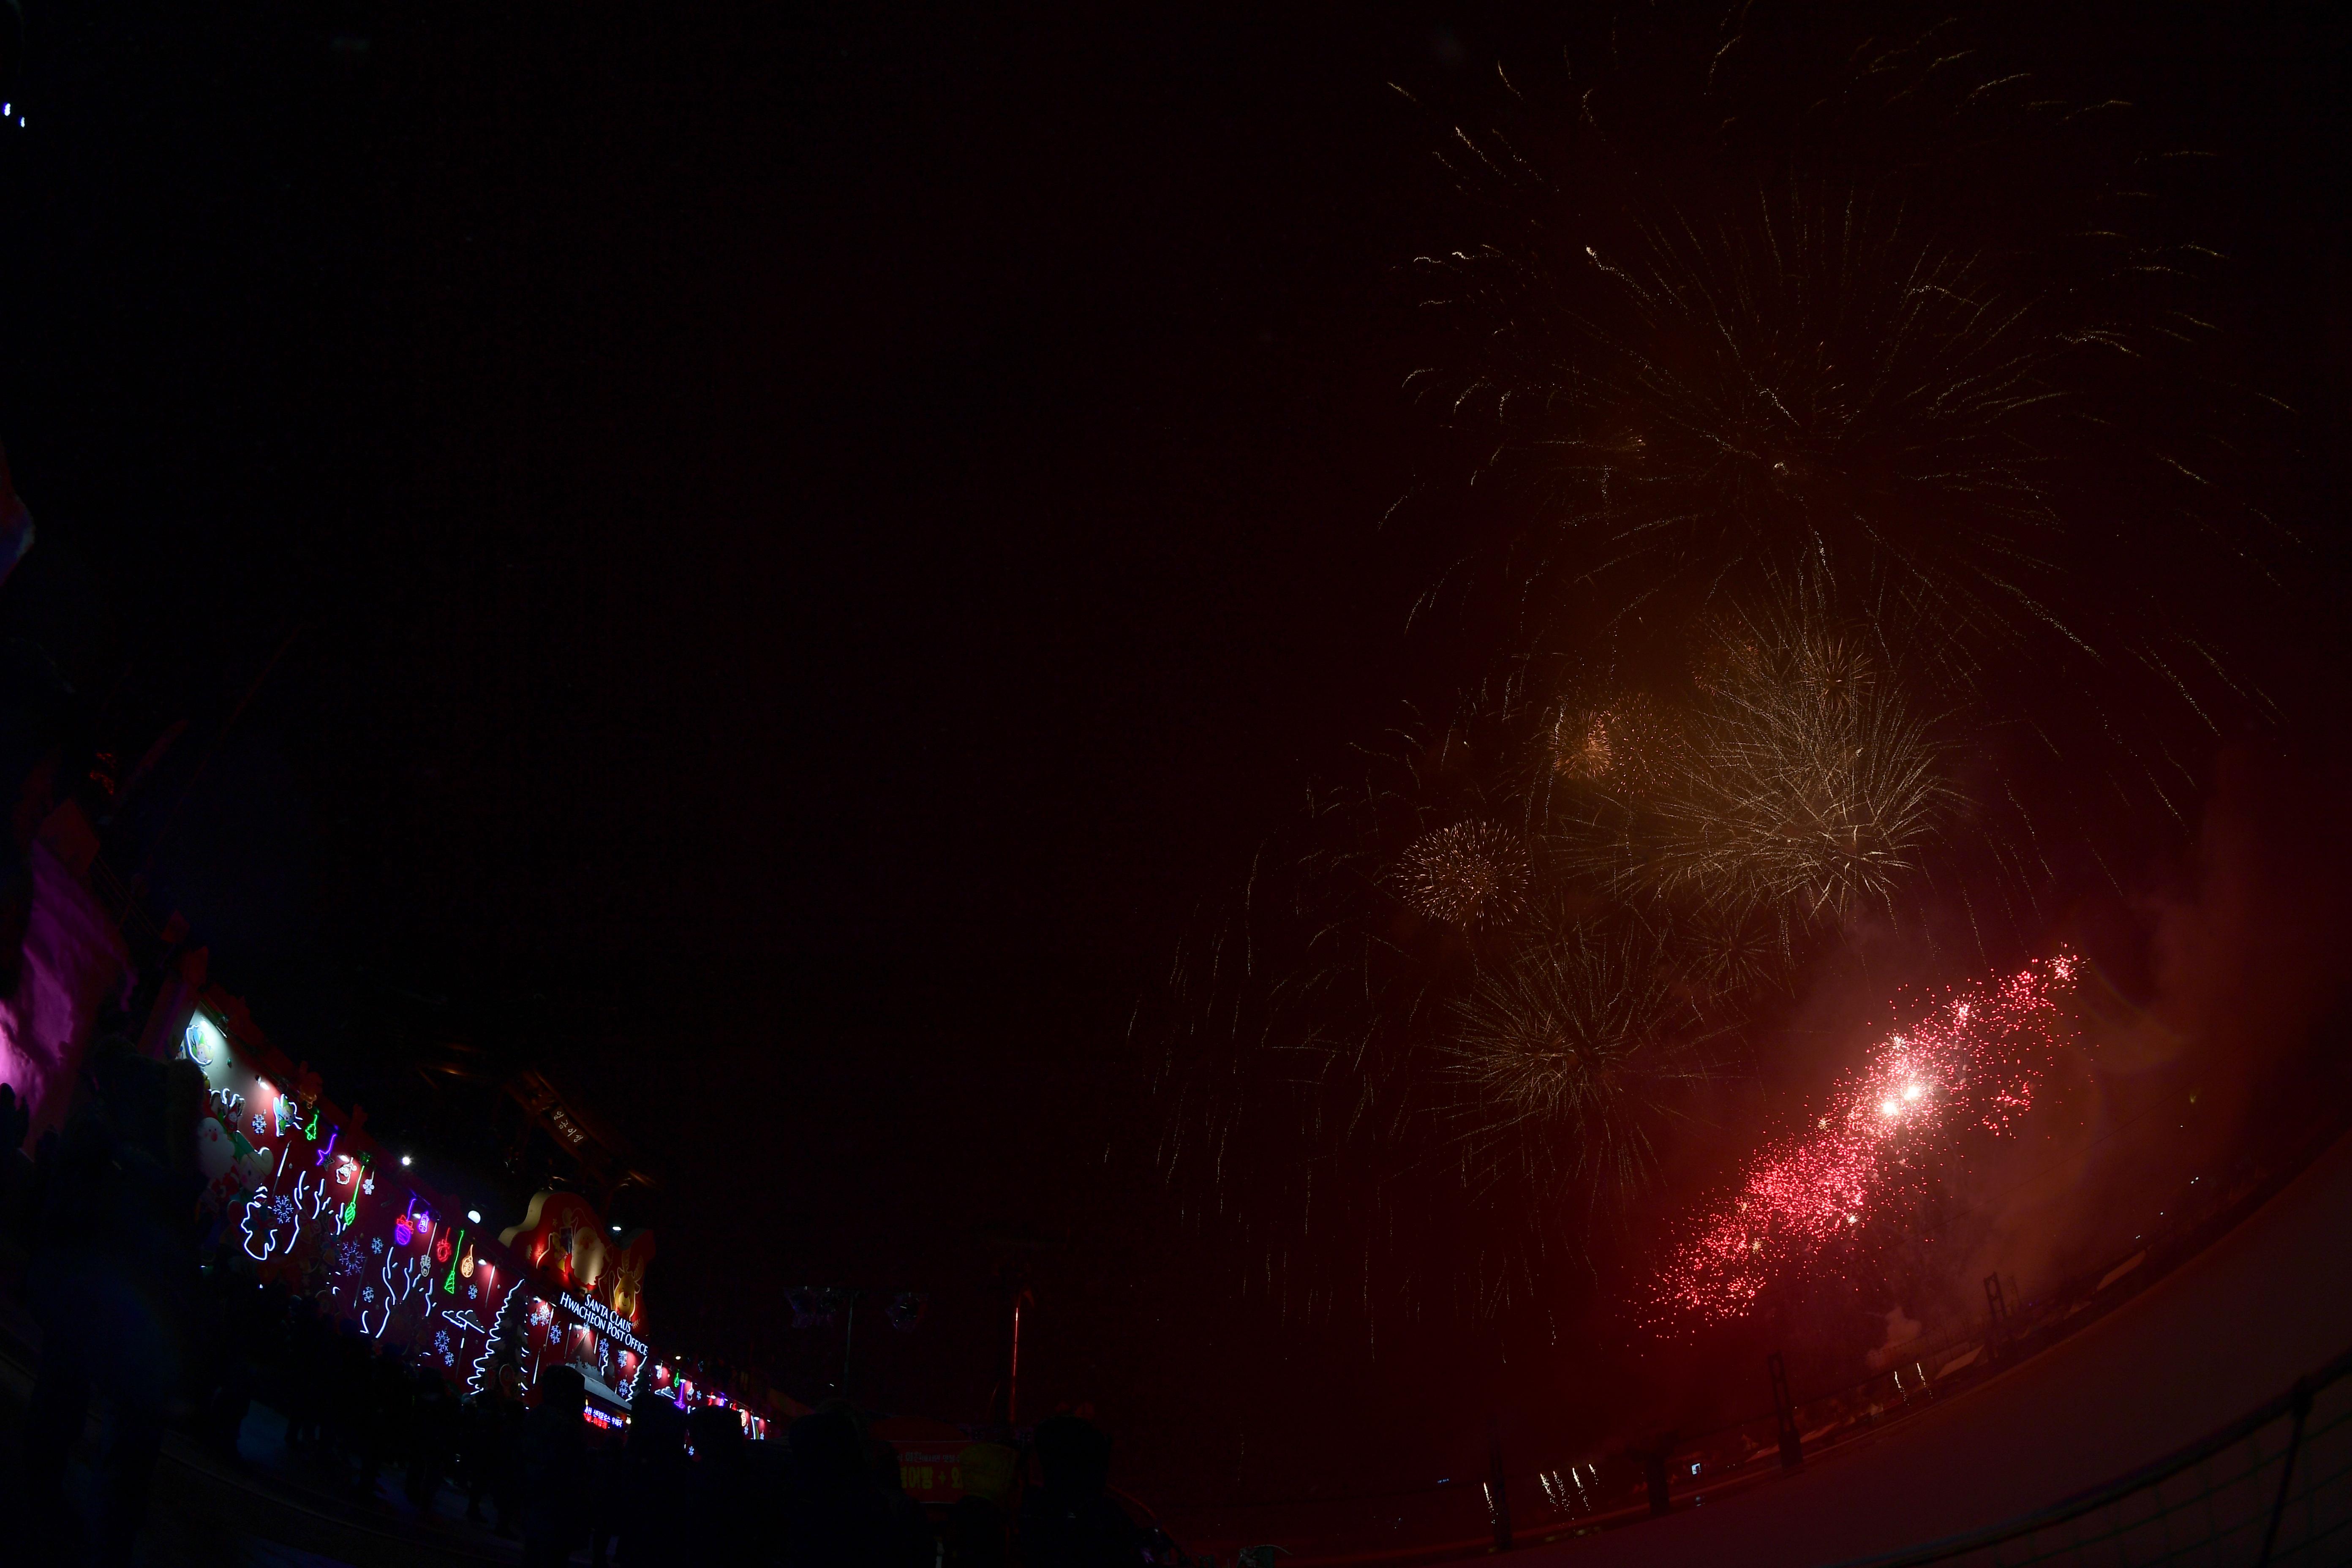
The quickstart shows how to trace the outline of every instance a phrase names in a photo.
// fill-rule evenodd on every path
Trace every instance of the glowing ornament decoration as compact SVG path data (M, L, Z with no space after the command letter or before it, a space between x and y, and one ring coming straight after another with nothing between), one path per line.
M480 1356L474 1363L467 1383L467 1392L478 1396L495 1384L497 1366L511 1361L521 1327L526 1293L519 1290L510 1292L496 1316Z
M430 1294L429 1265L423 1258L403 1261L395 1251L386 1254L379 1275L385 1288L381 1298L381 1314L372 1321L364 1310L361 1317L361 1329L371 1337L381 1339L389 1326L396 1310L416 1294L420 1284L425 1285L425 1318L430 1320L434 1310Z
M247 1201L240 1221L244 1250L258 1263L290 1253L300 1236L306 1205L314 1219L320 1206L309 1186L310 1172L301 1171L292 1190L279 1193L268 1184L256 1190Z

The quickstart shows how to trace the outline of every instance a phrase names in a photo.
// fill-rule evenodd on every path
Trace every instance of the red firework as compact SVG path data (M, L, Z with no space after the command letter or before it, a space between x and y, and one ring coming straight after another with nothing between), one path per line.
M1903 1163L1951 1154L1957 1140L1972 1132L2003 1136L2030 1107L2062 1048L2065 1032L2058 998L2074 979L2079 960L2063 951L1996 984L1953 994L1920 1023L1878 1040L1861 1068L1839 1079L1824 1107L1800 1131L1774 1140L1750 1159L1737 1191L1697 1216L1652 1282L1643 1317L1653 1331L1734 1319L1746 1313L1770 1280L1812 1265L1864 1223Z

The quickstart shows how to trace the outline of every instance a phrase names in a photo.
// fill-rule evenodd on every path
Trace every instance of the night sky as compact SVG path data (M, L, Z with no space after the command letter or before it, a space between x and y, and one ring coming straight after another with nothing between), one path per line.
M68 7L27 0L30 55L0 156L0 434L42 534L5 612L50 642L125 768L176 720L190 725L120 847L286 1050L401 1105L403 1052L450 1038L555 1065L665 1175L652 1321L768 1362L808 1394L839 1343L782 1326L776 1294L798 1283L924 1289L936 1304L915 1336L877 1337L850 1392L879 1405L971 1419L987 1404L1009 1286L1039 1291L1024 1403L1093 1402L1152 1477L1193 1489L1244 1480L1247 1452L1370 1412L1386 1453L1305 1465L1415 1476L1476 1444L1497 1391L1524 1385L1477 1328L1442 1328L1381 1363L1235 1301L1236 1263L1176 1223L1150 1173L1153 1117L1128 1045L1130 1015L1194 911L1230 894L1257 843L1360 743L1468 679L1480 656L1446 623L1406 624L1454 547L1400 499L1457 482L1399 384L1423 331L1405 260L1465 231L1429 153L1448 103L1484 101L1496 61L1553 47L1541 9L1097 7L1079 16L582 4ZM2094 72L2242 165L2209 226L2230 236L2245 359L2305 414L2281 489L2304 524L2343 448L2345 24L2331 7L2096 5L2051 32L2029 5L1986 26L2063 73ZM1537 1381L1564 1410L1601 1372L1548 1367Z

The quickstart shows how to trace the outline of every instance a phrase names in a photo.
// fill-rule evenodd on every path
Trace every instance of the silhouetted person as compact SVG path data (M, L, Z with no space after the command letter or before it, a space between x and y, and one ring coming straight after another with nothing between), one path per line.
M526 1409L520 1396L520 1374L514 1366L502 1367L491 1401L488 1447L491 1496L498 1517L496 1534L509 1538L518 1533L523 1523L524 1494L522 1447Z
M188 1390L194 1398L194 1432L211 1447L234 1453L236 1428L246 1405L246 1364L239 1313L245 1293L226 1266L215 1260L203 1268L190 1342L194 1352L190 1364L201 1379Z
M354 1321L345 1319L335 1323L330 1343L331 1359L322 1430L325 1450L341 1465L347 1466L362 1453L367 1440L373 1377L370 1343Z
M1136 1525L1107 1492L1111 1439L1097 1427L1075 1416L1056 1415L1038 1424L1034 1441L1045 1484L1023 1498L1018 1519L1018 1552L1024 1568L1128 1568L1139 1561L1141 1538Z
M369 1357L355 1411L360 1466L354 1493L362 1501L375 1501L377 1478L387 1462L405 1458L411 1440L415 1410L414 1384L407 1371L404 1352L387 1343Z
M68 1451L80 1436L93 1394L113 1406L110 1438L100 1462L99 1548L101 1561L126 1561L143 1516L148 1483L160 1448L163 1406L181 1385L184 1329L197 1279L193 1203L202 1185L194 1141L206 1087L193 1064L152 1062L115 1039L93 1048L75 1110L46 1164L41 1216L26 1280L29 1301L42 1331L42 1361L25 1418L24 1450L31 1497L62 1499ZM68 1562L84 1555L78 1548L58 1556Z
M945 1563L951 1568L1004 1568L1009 1562L1008 1524L1003 1510L984 1498L968 1494L950 1506L942 1533Z
M793 1471L793 1491L784 1561L793 1568L887 1568L890 1531L887 1510L855 1425L845 1410L827 1410L795 1420L787 1432Z
M30 1128L29 1104L20 1101L13 1086L0 1082L0 1214L12 1227L18 1220L17 1211L23 1189L28 1185L32 1166L22 1150Z
M334 1349L331 1327L321 1319L315 1299L299 1294L292 1300L282 1375L288 1390L288 1447L317 1448L323 1441L334 1363Z
M499 1397L495 1384L462 1403L458 1414L457 1464L467 1503L465 1518L471 1522L488 1522L482 1502L490 1495L496 1469L498 1436L496 1408Z
M935 1561L938 1542L921 1505L905 1491L898 1455L891 1444L874 1438L874 1476L884 1502L889 1529L888 1561L893 1568L926 1568Z
M694 1561L677 1529L688 1502L687 1416L672 1402L656 1394L646 1394L635 1400L610 1505L609 1531L617 1542L615 1560L625 1568L681 1568Z
M11 637L0 644L0 998L16 997L24 972L24 952L35 895L33 848L37 829L53 806L66 766L66 749L73 706L73 693L47 651L26 638ZM0 580L16 563L16 536L8 524L19 512L8 483L5 455L0 458Z
M411 1504L422 1511L429 1511L444 1479L451 1469L459 1436L459 1414L451 1388L438 1373L425 1373L411 1415L406 1496Z
M585 1384L580 1373L570 1366L558 1366L539 1379L540 1403L524 1419L521 1435L524 1562L530 1568L561 1568L575 1547L586 1543L589 1509L586 1489Z
M1663 1516L1672 1509L1669 1489L1668 1458L1675 1439L1672 1433L1659 1438L1652 1449L1642 1453L1649 1509L1653 1516Z
M740 1563L750 1561L761 1545L752 1473L740 1421L735 1410L707 1405L693 1412L688 1420L688 1439L694 1457L687 1477L688 1500L684 1516L692 1550L689 1560L698 1563Z

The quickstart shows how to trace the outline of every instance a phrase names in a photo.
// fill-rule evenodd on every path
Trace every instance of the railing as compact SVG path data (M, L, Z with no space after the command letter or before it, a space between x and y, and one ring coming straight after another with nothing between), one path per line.
M2188 1447L2116 1479L2021 1519L1889 1556L1864 1560L1868 1568L1917 1568L1928 1564L1983 1564L1988 1568L2058 1563L2276 1568L2284 1564L2338 1563L2352 1556L2352 1352L2347 1353L2263 1406Z
M2174 1454L2034 1513L1947 1540L1845 1564L1840 1568L2017 1568L2049 1563L2118 1568L2293 1568L2352 1561L2352 1352L2348 1352L2264 1405ZM1444 1508L1420 1510L1417 1523L1451 1525L1451 1533L1406 1543L1379 1540L1407 1521L1358 1502L1322 1504L1332 1515L1320 1521L1294 1513L1284 1563L1339 1565L1444 1561L1491 1551L1493 1536L1483 1483L1410 1495L1444 1499ZM1580 1468L1572 1479L1565 1470L1527 1477L1532 1514L1514 1533L1518 1545L1533 1544L1631 1522L1648 1514L1646 1503L1612 1507L1595 1493L1599 1476ZM1766 1455L1744 1475L1720 1474L1697 1490L1717 1497L1777 1469L1777 1457ZM1237 1553L1231 1547L1193 1557L1197 1564L1234 1563Z
M2326 1445L2352 1448L2352 1410L2319 1415L2301 1440L2319 1468L2296 1458L2292 1494L2278 1486L2287 1446L2290 1394L2164 1463L2183 1467L2157 1476L2157 1466L2003 1529L1999 1540L1967 1538L1885 1561L1885 1568L1916 1563L2254 1563L2242 1520L2191 1532L2176 1496L2189 1469L2201 1468L2194 1495L2216 1521L2268 1475L2282 1510L2281 1535L2267 1563L2352 1560L2352 1540L2317 1531L2324 1518L2341 1518L2348 1455ZM1570 1457L1535 1470L1512 1468L1504 1479L1507 1510L1498 1520L1491 1478L1479 1473L1418 1489L1180 1511L1179 1529L1202 1563L1231 1563L1243 1545L1279 1542L1286 1568L1434 1563L1491 1550L1501 1522L1519 1547L1633 1523L1650 1516L1647 1476L1640 1458L1622 1453ZM2243 1220L2345 1131L2334 1116L2294 1147L2227 1179L2204 1178L2168 1203L2168 1226L2135 1239L2130 1250L2020 1301L2007 1286L1982 1326L1901 1346L1902 1360L1855 1383L1793 1402L1801 1451L1809 1456L1916 1413L2088 1325ZM1674 1441L1667 1459L1669 1495L1676 1507L1745 1489L1781 1471L1779 1412L1769 1411ZM2311 1389L2334 1388L2347 1370L2341 1361L2315 1376ZM2078 1525L2088 1532L2078 1549L2051 1532ZM2150 1542L2206 1540L2162 1556ZM2210 1467L2234 1464L2244 1472L2233 1479ZM2352 1405L2352 1381L2330 1397ZM2284 1522L2300 1508L2299 1535Z

